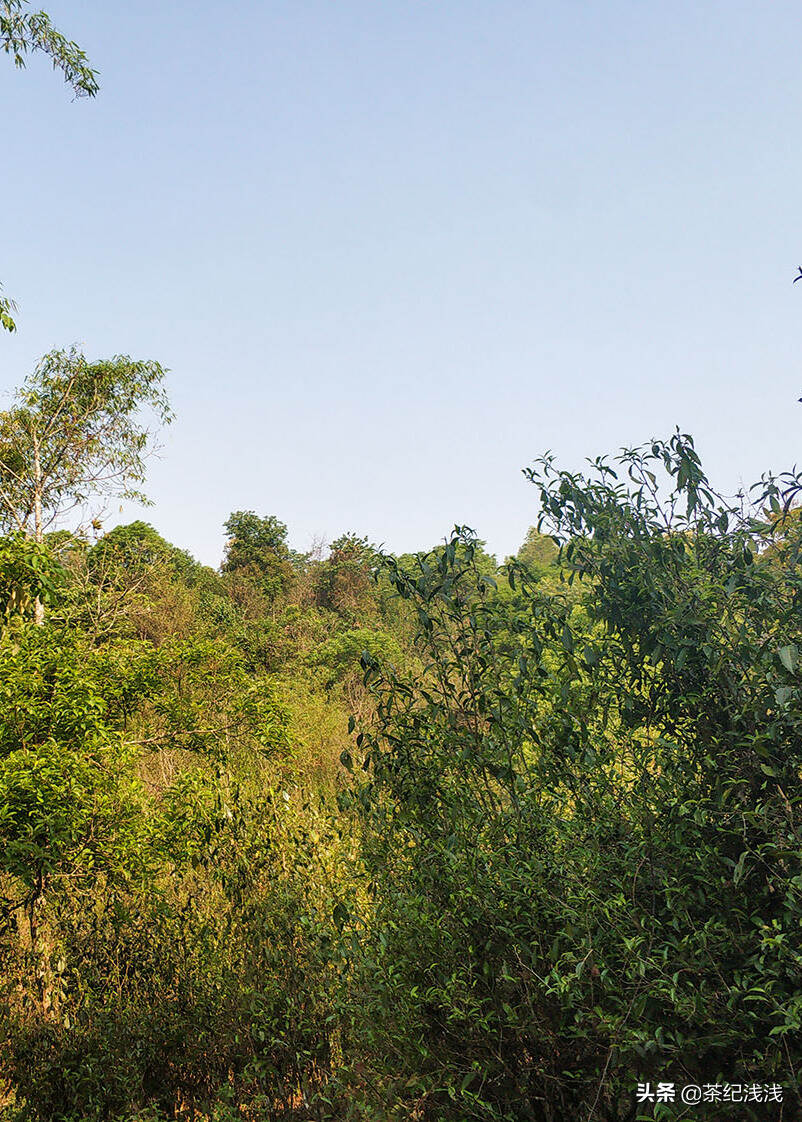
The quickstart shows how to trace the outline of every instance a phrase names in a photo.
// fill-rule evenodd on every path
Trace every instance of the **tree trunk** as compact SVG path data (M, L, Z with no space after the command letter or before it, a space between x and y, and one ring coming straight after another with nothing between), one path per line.
M42 482L42 475L39 442L34 434L33 439L34 463L34 500L35 540L40 546L43 542ZM39 596L37 596L34 603L34 619L37 626L43 626L45 618L45 612L44 605Z
M46 1020L52 1019L58 1012L59 994L52 962L52 939L48 923L44 915L44 903L40 881L40 890L27 904L28 934L35 989L41 1015Z

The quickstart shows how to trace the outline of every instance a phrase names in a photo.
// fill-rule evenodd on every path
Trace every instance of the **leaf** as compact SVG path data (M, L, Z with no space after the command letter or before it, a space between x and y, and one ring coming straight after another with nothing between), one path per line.
M746 858L749 856L748 851L744 850L741 854L735 867L733 874L733 885L737 886L743 878Z
M332 913L332 917L339 931L341 931L350 918L349 912L342 902L337 902L334 907Z
M782 664L789 672L793 673L796 669L798 663L799 653L796 644L790 644L781 648L778 652L779 657Z

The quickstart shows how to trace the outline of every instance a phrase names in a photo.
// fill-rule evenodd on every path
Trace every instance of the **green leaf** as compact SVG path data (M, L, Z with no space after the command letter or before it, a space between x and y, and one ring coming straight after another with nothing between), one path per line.
M793 673L796 669L798 663L799 653L796 644L790 644L781 648L778 652L779 657L782 664L788 671Z
M349 912L342 902L337 902L334 907L332 913L332 917L339 931L341 931L350 918Z

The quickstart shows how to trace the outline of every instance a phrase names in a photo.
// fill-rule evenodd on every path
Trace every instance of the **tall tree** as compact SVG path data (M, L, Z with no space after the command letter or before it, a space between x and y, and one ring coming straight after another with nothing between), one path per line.
M318 569L316 584L316 599L319 605L352 619L369 617L378 613L378 589L371 576L379 561L379 550L365 537L360 537L354 533L346 533L331 543L329 557Z
M514 558L519 562L527 565L538 572L544 572L556 564L559 552L558 547L552 537L539 531L532 525L527 532L526 537Z
M168 424L173 417L163 385L164 370L158 363L121 356L92 363L74 349L47 353L19 391L11 409L0 413L0 526L7 531L21 531L41 544L46 529L73 509L82 508L95 499L116 497L148 502L138 487L145 479L145 461L153 433L147 424Z
M238 573L252 578L271 601L286 590L293 578L292 554L287 543L287 526L275 516L260 517L254 511L234 511L224 525L228 538L225 549L225 558L221 567L224 573Z

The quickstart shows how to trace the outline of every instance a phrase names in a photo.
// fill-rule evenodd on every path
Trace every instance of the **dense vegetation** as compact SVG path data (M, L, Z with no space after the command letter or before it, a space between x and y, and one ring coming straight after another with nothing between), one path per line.
M802 526L794 504L801 480L765 478L750 497L730 504L711 490L689 437L680 434L593 464L588 477L559 470L548 457L529 472L543 516L516 556L500 567L467 528L430 551L394 558L349 532L316 556L292 551L279 518L234 511L219 572L201 565L142 521L105 532L86 514L84 532L67 531L96 493L127 493L143 479L148 438L142 408L170 420L159 366L121 358L93 364L73 352L48 355L0 421L3 537L0 543L0 1116L10 1120L247 1119L618 1120L675 1115L672 1108L635 1106L638 1080L782 1082L787 1118L796 1110L802 1009L799 987L802 866L800 842ZM732 1117L731 1108L705 1104L694 1117ZM738 1117L781 1117L760 1103Z
M500 566L466 527L432 549L399 558L350 531L316 554L293 551L280 518L237 509L225 523L226 553L218 571L200 564L142 520L104 532L95 504L104 497L141 498L153 426L171 421L161 365L120 356L92 363L75 350L48 353L0 418L0 1121L5 1122L234 1122L403 1122L631 1122L648 1117L787 1119L800 1117L802 917L802 668L801 476L766 477L747 495L728 502L708 484L690 437L681 434L592 463L588 476L561 471L548 456L529 471L542 516L515 556ZM21 68L33 52L48 56L76 96L95 96L99 82L83 51L26 0L0 0L0 49ZM781 1083L783 1104L638 1104L636 1084ZM16 331L14 302L0 292L0 330Z

